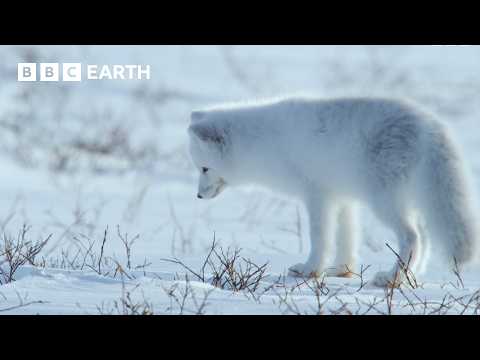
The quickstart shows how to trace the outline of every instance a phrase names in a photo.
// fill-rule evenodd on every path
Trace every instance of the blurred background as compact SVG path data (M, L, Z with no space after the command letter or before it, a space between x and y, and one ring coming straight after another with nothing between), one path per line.
M0 231L16 233L23 223L30 224L32 236L41 238L53 233L49 254L64 249L84 246L80 237L99 238L106 227L140 235L137 256L153 258L169 255L191 256L207 248L215 231L223 242L264 254L297 254L300 258L308 252L308 243L304 240L305 216L297 204L261 189L231 189L212 202L201 202L196 199L196 173L189 159L187 130L190 110L215 103L290 94L306 93L329 97L340 96L388 96L409 98L435 112L456 131L474 172L478 173L480 164L476 155L480 145L480 135L477 130L480 116L480 47L476 46L0 46ZM108 80L73 83L19 83L16 79L18 62L81 62L85 64L147 64L151 66L151 80ZM380 252L386 235L372 233L370 223L376 221L365 216L364 227L368 251ZM109 244L115 252L115 244Z

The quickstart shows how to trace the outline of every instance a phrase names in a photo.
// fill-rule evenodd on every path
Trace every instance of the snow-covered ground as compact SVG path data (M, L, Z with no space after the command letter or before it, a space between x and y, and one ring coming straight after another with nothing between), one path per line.
M3 240L16 239L27 223L26 241L50 240L33 261L24 261L15 272L11 282L0 276L0 314L93 314L108 313L202 314L389 313L475 313L479 307L480 269L471 268L458 277L444 268L444 260L435 251L427 274L417 279L419 287L388 291L372 287L367 282L377 270L389 268L396 259L385 243L397 247L392 235L365 209L362 213L362 240L359 275L351 279L328 278L315 283L284 276L289 266L302 261L308 254L305 210L292 200L258 188L227 189L219 198L207 202L196 199L196 175L187 155L187 129L191 109L211 103L306 91L323 96L382 95L408 97L438 113L455 131L475 174L475 185L480 186L480 163L476 155L480 145L478 126L480 79L480 48L431 46L225 46L5 46L0 49L0 139L2 172L0 186L0 228ZM153 77L148 81L85 81L81 83L16 83L16 62L36 62L81 62L87 64L151 64ZM217 254L230 259L236 248L242 248L231 270L255 273L243 287L233 279L238 273L225 274L214 287L214 270L221 268L218 257L213 253L203 275L201 270L215 236ZM0 268L8 270L4 255L0 259ZM128 243L129 257L123 239Z

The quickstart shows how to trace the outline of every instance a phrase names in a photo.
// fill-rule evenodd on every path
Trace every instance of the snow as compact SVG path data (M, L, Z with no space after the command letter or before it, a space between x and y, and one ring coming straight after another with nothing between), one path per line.
M467 269L461 276L463 283L443 266L445 261L435 250L427 273L417 279L421 286L415 290L406 286L390 293L369 285L368 281L376 271L389 269L396 259L385 243L397 247L393 237L365 208L362 212L362 241L359 264L368 267L362 278L327 278L320 285L284 276L289 266L304 260L308 253L306 214L293 200L260 188L227 189L219 198L209 201L196 200L196 175L188 157L187 140L188 113L194 108L211 103L298 92L314 92L320 95L382 94L409 97L438 113L450 124L464 148L478 188L480 165L476 152L480 144L477 128L479 73L480 48L476 46L392 46L380 47L348 46L237 46L232 47L200 46L65 46L9 47L1 48L0 123L2 178L0 185L0 231L16 237L24 222L30 227L26 237L34 241L53 235L34 266L25 263L17 271L12 282L0 285L0 314L68 314L133 313L121 300L139 305L137 311L158 314L223 314L368 313L421 314L425 312L474 313L479 303L480 273L478 268ZM80 62L94 64L151 64L153 78L148 81L86 81L81 83L23 84L15 82L16 63L22 61L23 51L34 48L40 62ZM267 264L266 271L255 293L211 286L211 273L202 282L182 266L166 260L178 259L195 271L201 269L214 237L223 249L239 247L241 256L259 265ZM63 173L52 170L54 147L63 149L76 139L104 139L106 133L116 125L125 126L133 150L142 150L145 144L153 144L156 150L155 160L129 162L122 155L93 159L83 154L76 156ZM63 252L68 252L70 259L92 241L96 257L108 226L101 274L94 268L67 265L61 261ZM15 115L28 112L17 95L30 89L36 93L31 97L36 119L30 122ZM131 269L127 268L125 249L116 228L131 239L138 235L131 247ZM5 125L6 121L27 129L17 138ZM168 92L182 94L164 101L160 97ZM121 264L126 274L117 271L113 258ZM24 149L26 162L18 156L18 149ZM135 97L142 90L147 97ZM135 266L148 263L144 269Z

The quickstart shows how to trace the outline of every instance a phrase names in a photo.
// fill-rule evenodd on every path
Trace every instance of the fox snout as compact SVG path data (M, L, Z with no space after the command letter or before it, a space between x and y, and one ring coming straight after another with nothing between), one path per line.
M225 181L224 180L220 178L221 179L217 182L211 185L206 187L206 188L201 187L200 186L197 194L197 198L200 199L212 199L218 196L224 189L226 185Z

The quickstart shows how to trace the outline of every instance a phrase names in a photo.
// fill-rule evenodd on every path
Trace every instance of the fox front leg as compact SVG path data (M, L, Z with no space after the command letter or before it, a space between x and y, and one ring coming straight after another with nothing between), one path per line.
M289 275L300 277L320 277L325 270L328 257L331 251L333 238L333 218L334 212L330 199L325 198L317 199L310 199L306 202L306 206L309 217L310 239L311 244L309 257L305 263L297 264L289 268Z

